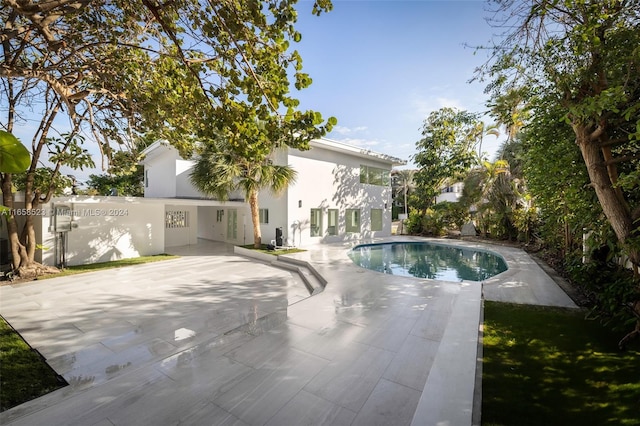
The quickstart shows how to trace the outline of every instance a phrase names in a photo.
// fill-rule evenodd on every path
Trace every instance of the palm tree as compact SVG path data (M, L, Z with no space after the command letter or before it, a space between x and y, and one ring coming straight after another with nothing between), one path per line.
M499 124L493 124L487 125L483 122L479 121L472 130L470 137L476 140L478 147L477 155L480 162L483 160L482 155L482 144L485 136L495 136L497 139L500 135L499 128Z
M200 190L221 200L228 199L230 193L236 190L242 190L249 203L253 225L254 243L255 248L261 248L261 232L259 220L259 210L258 195L260 190L267 189L276 194L280 193L295 181L297 173L291 166L276 165L272 163L271 154L260 159L254 158L250 159L235 152L230 145L219 139L213 143L207 144L197 161L190 176L192 183Z
M404 211L405 217L408 217L408 196L409 192L415 188L415 185L413 179L416 172L415 170L410 170L406 169L404 170L396 170L393 172L396 177L394 181L394 190L397 195L399 189L401 189L403 194ZM401 223L401 233L405 232L404 231L404 219Z
M506 94L493 99L489 103L490 113L497 121L497 125L504 125L506 129L507 141L513 141L518 133L530 116L530 108L527 103L528 91L526 87L514 89L509 89Z
M413 178L415 174L415 170L410 170L399 170L398 175L400 179L400 185L403 191L404 197L404 214L407 215L408 213L407 196L409 191L414 188Z

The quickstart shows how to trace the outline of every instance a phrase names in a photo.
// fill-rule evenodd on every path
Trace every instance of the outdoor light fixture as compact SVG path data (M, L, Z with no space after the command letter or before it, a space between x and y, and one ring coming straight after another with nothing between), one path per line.
M299 200L298 205L300 209L302 206L302 200Z

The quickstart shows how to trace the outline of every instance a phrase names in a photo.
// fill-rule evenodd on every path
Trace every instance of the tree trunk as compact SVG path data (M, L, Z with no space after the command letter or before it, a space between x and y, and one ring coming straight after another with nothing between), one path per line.
M253 226L254 244L254 248L259 249L261 246L261 232L259 216L258 191L251 191L249 195L249 202Z
M628 238L632 237L634 231L632 214L626 203L612 181L618 175L607 168L601 150L590 137L590 130L585 126L573 125L576 136L576 142L580 148L590 179L591 183L594 188L600 204L620 243L624 245ZM626 335L619 343L620 349L624 349L627 343L640 335L640 301L636 301L632 309L637 319L635 329ZM629 258L633 265L635 272L640 261L640 251L632 247L628 247Z
M586 126L580 125L573 125L576 136L576 141L581 151L591 182L604 213L612 227L620 243L624 244L632 234L634 229L631 214L624 200L620 199L612 182L611 181L609 172L601 155L601 151L595 142L591 140L589 130ZM636 265L640 262L640 258L638 250L629 248L629 256L632 263Z
M12 258L12 269L21 279L32 279L47 273L54 273L59 272L57 268L46 266L35 261L36 239L32 216L27 215L23 234L27 237L21 242L16 221L15 216L11 211L5 217L7 226L7 230ZM13 194L11 189L12 183L12 175L7 173L2 175L2 204L10 209L14 209ZM25 202L25 209L29 209L33 207L33 203Z
M18 226L13 212L14 206L12 190L12 175L8 173L2 175L2 187L3 205L11 210L4 216L7 226L7 231L11 253L12 253L12 262L13 270L16 271L28 261L28 257L26 247L22 244L20 242L18 234Z

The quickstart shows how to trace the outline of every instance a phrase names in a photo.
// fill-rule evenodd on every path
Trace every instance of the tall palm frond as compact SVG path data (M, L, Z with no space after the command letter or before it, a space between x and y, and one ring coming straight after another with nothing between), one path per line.
M193 184L204 193L212 195L221 200L228 199L230 193L236 190L242 190L250 206L254 232L254 247L261 247L261 233L259 220L258 194L261 190L266 189L276 194L280 193L296 180L297 172L289 166L275 165L269 156L249 159L235 153L231 147L217 141L206 146L197 160L190 177Z

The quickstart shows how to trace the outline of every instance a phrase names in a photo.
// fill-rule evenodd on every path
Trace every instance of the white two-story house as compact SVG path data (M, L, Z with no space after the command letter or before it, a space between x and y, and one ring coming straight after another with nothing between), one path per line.
M280 195L275 195L264 189L259 196L262 242L267 243L274 241L278 245L301 246L326 242L336 242L386 236L391 235L391 197L390 172L393 167L406 163L400 159L322 138L310 141L311 150L304 151L288 148L274 153L275 164L289 165L297 171L297 180ZM214 200L191 185L190 174L195 161L182 159L176 150L166 143L156 142L144 151L145 198L161 198L165 200L165 246L192 244L199 238L238 244L253 244L252 223L248 205L241 193L232 194L229 201Z
M42 248L36 251L36 260L49 265L79 265L163 253L170 247L196 244L200 238L237 244L253 244L253 228L248 205L239 192L226 201L211 199L194 188L190 181L190 173L195 161L182 159L171 145L158 142L146 149L144 161L145 197L91 196L71 196L55 197L40 209L34 223L37 240ZM302 246L326 242L337 242L387 236L391 234L391 197L390 172L393 166L405 163L399 159L325 139L312 140L309 151L289 149L276 152L274 162L291 165L297 172L297 180L282 195L275 196L265 189L259 196L262 239L266 244L273 240L277 245ZM6 228L0 225L0 270L7 270L9 261ZM16 209L24 204L20 194L16 194ZM25 218L17 217L19 223Z

